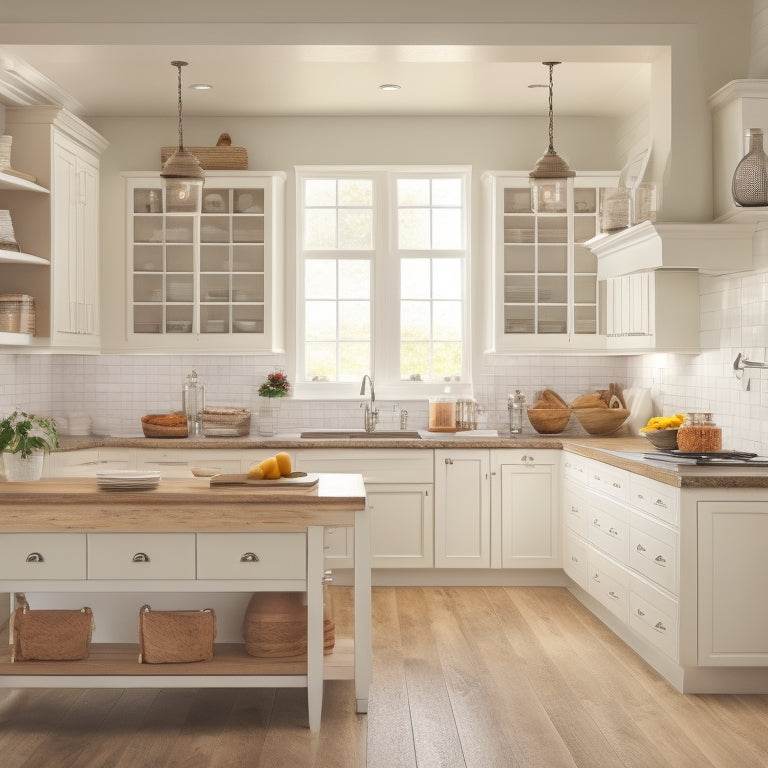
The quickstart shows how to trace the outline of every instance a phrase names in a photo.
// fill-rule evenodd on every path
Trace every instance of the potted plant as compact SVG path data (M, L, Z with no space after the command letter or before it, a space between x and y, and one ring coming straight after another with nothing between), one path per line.
M258 392L263 404L259 406L259 434L265 436L274 435L277 429L277 420L281 398L287 397L290 391L290 384L286 375L279 371L267 375L267 380L260 385Z
M51 418L36 416L16 409L12 414L0 421L0 450L2 454L6 480L13 481L36 480L41 478L44 454L59 447L59 442L55 421Z

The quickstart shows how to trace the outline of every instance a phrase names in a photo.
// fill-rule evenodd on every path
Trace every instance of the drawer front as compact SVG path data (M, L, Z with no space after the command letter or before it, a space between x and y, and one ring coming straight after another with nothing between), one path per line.
M632 504L647 514L652 515L671 525L679 526L679 491L673 487L633 474L630 479L630 499Z
M306 579L306 533L240 533L236 534L222 533L198 534L197 542L198 564L197 574L199 579Z
M588 589L588 546L586 542L567 532L564 540L563 567L567 575L580 586L584 589Z
M638 580L633 578L630 585L630 617L629 622L632 629L649 642L674 660L678 659L678 633L677 604L646 585L642 585Z
M563 455L563 473L565 478L586 485L588 484L588 460L576 454L570 453L566 451Z
M624 470L607 465L599 462L591 461L589 465L589 474L588 481L589 487L623 501L629 501L630 495L630 473Z
M622 507L590 493L589 505L588 540L623 564L628 564L629 531L627 510Z
M536 449L527 448L529 449L494 449L491 453L491 462L493 465L506 464L517 464L525 466L534 466L538 465L549 466L557 466L561 459L560 454L560 450Z
M584 537L587 536L589 518L588 515L588 494L586 488L580 486L571 481L567 481L564 485L563 494L562 516L567 528Z
M339 448L335 450L325 449L309 449L296 451L296 464L298 469L309 472L357 473L362 474L365 484L388 483L432 483L434 474L433 467L434 451L421 449L398 450L376 449L355 450Z
M7 580L70 579L77 580L86 579L86 535L73 533L11 533L0 535L0 579Z
M88 579L142 580L147 579L194 579L196 574L195 555L195 533L156 534L107 533L103 534L88 534Z
M159 471L164 478L179 477L192 478L191 467L218 468L223 474L237 474L241 472L241 454L237 451L197 449L193 450L175 449L168 450L142 449L136 452L136 465L138 470Z
M588 592L626 624L629 619L629 575L590 550L588 564Z
M640 530L637 526L638 521L633 516L633 523L630 528L630 535L629 561L631 566L650 579L676 595L678 591L676 541L669 541L669 535L664 536L665 532L661 530L657 531L668 540L663 540L644 530Z

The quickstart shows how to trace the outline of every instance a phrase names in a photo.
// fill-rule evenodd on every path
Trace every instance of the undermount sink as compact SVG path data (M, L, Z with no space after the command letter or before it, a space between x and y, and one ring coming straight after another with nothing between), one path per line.
M348 430L340 429L332 430L313 430L305 431L300 433L300 438L305 439L422 439L418 431L397 430L391 431L380 431L368 432L362 429L356 429Z

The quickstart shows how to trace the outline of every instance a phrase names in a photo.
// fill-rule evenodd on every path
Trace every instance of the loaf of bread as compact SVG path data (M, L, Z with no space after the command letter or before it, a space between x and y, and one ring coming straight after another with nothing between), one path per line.
M160 426L175 427L186 426L187 422L186 416L184 412L176 412L168 414L150 414L141 418L144 423Z
M540 397L532 407L535 409L567 409L568 407L567 403L553 390L550 389L546 389L542 392Z
M599 392L593 392L576 397L570 404L572 409L589 408L607 408L608 405Z
M626 409L626 405L622 391L619 385L615 383L610 383L608 389L598 391L581 395L574 399L571 403L571 407L575 409L584 408L605 408Z

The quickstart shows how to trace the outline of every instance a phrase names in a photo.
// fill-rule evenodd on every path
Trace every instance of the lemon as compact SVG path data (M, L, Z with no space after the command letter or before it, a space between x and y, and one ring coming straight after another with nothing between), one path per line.
M281 475L276 456L273 456L266 459L259 464L259 467L263 473L263 479L279 479Z
M292 465L290 455L284 451L276 454L275 458L281 475L283 477L290 475L292 471Z
M263 472L259 465L252 465L247 474L248 479L261 480L264 476Z

